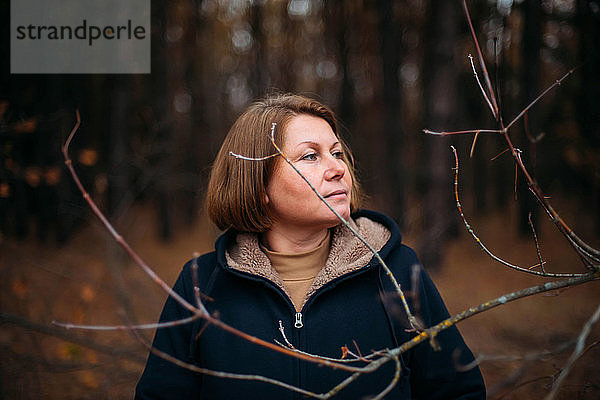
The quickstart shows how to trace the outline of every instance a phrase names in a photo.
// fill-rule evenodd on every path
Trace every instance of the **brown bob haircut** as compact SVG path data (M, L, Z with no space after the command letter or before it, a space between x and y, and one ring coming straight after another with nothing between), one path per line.
M268 156L276 152L270 139L271 125L276 122L275 140L279 147L283 142L287 123L294 117L300 115L310 115L324 119L331 127L344 150L344 159L352 178L351 213L359 208L362 196L362 191L356 177L352 155L339 134L335 115L331 109L315 100L300 95L290 94L273 94L251 104L238 118L229 131L217 155L211 171L206 198L206 208L209 216L219 229L224 230L233 228L239 231L260 233L269 230L273 221L266 199L268 182L279 156L269 158L263 161L251 161L233 157L230 152L252 158L260 158Z

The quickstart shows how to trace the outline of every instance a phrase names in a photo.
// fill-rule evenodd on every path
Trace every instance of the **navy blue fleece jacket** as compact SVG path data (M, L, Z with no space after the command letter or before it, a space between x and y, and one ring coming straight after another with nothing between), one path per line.
M216 250L198 259L199 289L213 300L205 302L208 311L233 327L269 342L284 340L279 329L281 321L289 341L295 348L313 354L337 358L342 356L342 346L365 355L375 350L391 349L410 339L415 334L409 332L405 314L389 280L376 260L345 226L335 228L328 262L307 294L301 312L297 313L285 289L257 244L256 236L232 231L225 232L216 242ZM153 343L155 347L184 361L210 370L264 376L317 393L326 392L348 377L351 373L304 361L250 343L201 320L192 323L158 330ZM478 367L465 371L456 368L473 361L473 357L456 328L452 327L436 336L441 350L435 351L427 341L401 355L401 378L385 399L485 399L485 389ZM215 377L191 372L151 354L136 390L136 399L303 399L303 395L268 383ZM418 316L428 327L448 317L448 313L438 292L426 272L421 268L417 288L411 288L411 271L419 262L414 252L401 243L401 236L395 223L384 215L370 211L362 211L353 215L354 224L367 239L373 242L405 293L418 293L418 304L409 301L411 307L418 306ZM393 361L372 372L361 376L337 394L333 399L359 399L380 393L394 377L395 366ZM176 291L193 304L194 295L190 261L184 267L174 287ZM190 317L190 313L169 297L160 318L161 323Z

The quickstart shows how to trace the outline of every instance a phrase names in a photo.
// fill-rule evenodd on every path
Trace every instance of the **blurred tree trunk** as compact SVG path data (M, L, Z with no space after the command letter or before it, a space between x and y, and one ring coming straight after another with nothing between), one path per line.
M166 139L164 170L157 182L161 204L161 234L164 239L169 239L172 234L173 226L178 223L191 222L190 211L194 208L193 203L194 199L187 189L187 169L194 158L192 127L192 112L193 100L190 88L189 77L192 61L190 54L194 51L197 9L194 2L179 0L166 4L166 51L166 113L168 124L168 130Z
M107 207L109 215L117 219L124 211L126 207L125 203L130 204L126 199L131 189L130 185L132 180L131 177L130 163L128 159L128 144L130 139L128 126L130 116L129 114L130 110L128 92L128 82L126 77L122 76L109 77L110 102L108 102L109 106L108 138L107 145L108 150L107 165L107 179L108 183L107 196Z
M324 7L325 11L324 18L327 31L327 36L335 39L336 54L341 72L342 76L338 106L336 111L338 118L342 123L340 125L349 129L350 131L354 121L354 108L353 103L354 91L349 70L349 50L350 46L347 42L348 30L348 19L347 6L344 1L338 0L333 0L325 3Z
M250 8L250 22L252 30L254 55L251 80L250 84L254 98L263 97L267 88L267 73L268 69L266 64L265 51L265 42L262 27L262 14L264 5L259 2L254 2Z
M209 72L210 68L207 62L209 50L202 39L206 38L207 22L203 16L198 15L195 25L195 37L192 61L193 65L193 71L191 75L193 99L193 121L192 142L188 159L190 175L197 177L195 184L191 188L190 217L196 217L204 200L203 195L208 179L209 166L213 160L213 153L209 150L215 146L215 136L209 116L211 103L215 100L213 96L207 94L212 92L206 85L208 74L213 82L215 77ZM200 10L203 2L202 0L194 0L196 10ZM195 219L190 218L189 223Z
M166 59L167 55L167 19L166 15L168 4L164 2L157 2L151 8L152 17L151 21L154 28L152 34L152 76L156 78L152 81L153 85L152 97L156 102L156 111L154 117L154 124L151 128L151 135L155 135L157 142L162 143L167 140L168 130L167 111L169 107L170 101L167 96L167 65L169 61ZM166 192L158 184L154 187L157 200L157 215L159 234L162 238L168 237L170 232L169 205Z
M403 132L401 132L400 115L401 98L399 78L398 74L401 56L401 36L400 23L396 20L392 1L378 0L376 4L378 15L378 25L380 52L380 57L382 65L383 83L384 121L383 127L385 140L387 144L386 149L390 167L388 172L389 186L390 214L402 227L404 223L404 189L405 185L404 172L404 164L402 155L403 149Z
M447 130L453 128L455 119L458 78L458 73L454 59L455 44L459 42L458 27L460 23L459 5L454 2L443 1L437 2L431 1L429 5L426 27L424 65L424 75L427 79L424 84L424 126L437 130ZM439 266L444 245L451 228L454 204L451 194L451 169L453 165L448 139L444 137L430 137L426 138L426 158L421 161L427 165L426 191L424 195L424 230L420 245L420 257L425 267L434 268Z
M536 1L523 2L523 10L524 14L522 46L523 53L522 64L521 85L523 89L523 98L522 106L524 107L539 94L540 86L539 78L541 73L540 58L540 51L542 43L542 14L541 3ZM528 112L523 121L525 131L520 145L526 157L525 162L530 174L535 180L537 165L536 143L535 139L540 133L540 123L534 106ZM529 235L531 231L528 220L529 213L537 214L538 206L527 185L521 173L518 178L519 222L519 232L524 235ZM534 226L537 218L533 219Z
M580 29L579 38L579 56L581 68L579 71L581 86L577 107L578 124L581 133L589 152L597 157L600 152L600 108L600 69L600 47L598 43L600 36L600 13L593 11L593 6L599 3L588 0L578 0L577 5L577 25ZM596 158L596 170L590 167L585 178L592 192L593 210L595 214L595 230L600 235L600 179L598 175L598 158Z

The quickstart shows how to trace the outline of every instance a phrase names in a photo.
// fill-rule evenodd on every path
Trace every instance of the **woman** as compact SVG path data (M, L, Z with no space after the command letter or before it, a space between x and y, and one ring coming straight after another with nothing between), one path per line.
M414 252L403 244L396 224L386 216L375 212L360 210L361 190L354 175L351 155L339 135L333 111L314 100L296 95L274 95L253 104L238 118L227 135L213 166L206 201L209 215L219 228L227 231L216 241L215 251L198 258L198 287L210 300L204 302L208 312L235 328L271 343L275 340L307 353L339 359L347 350L365 355L374 351L395 348L414 336L389 278L367 248L338 218L281 155L277 155L270 136L272 126L274 139L287 159L313 186L339 215L348 221L379 253L405 292L416 293L417 315L425 326L431 326L449 316L433 282L421 268L417 288L411 288L413 266L419 264ZM181 360L210 370L264 376L316 393L328 392L352 373L297 359L252 343L198 319L195 323L157 330L154 342L156 348ZM485 389L479 369L459 370L459 366L470 363L474 358L454 326L438 335L439 352L426 342L401 355L401 377L386 399L485 399ZM151 354L137 387L136 399L301 399L303 395L269 383L222 378L191 372ZM394 377L395 363L391 361L375 371L363 374L338 393L335 399L359 399L382 392ZM191 302L195 301L190 261L184 267L173 289ZM170 297L160 318L161 322L183 319L191 314ZM367 361L356 361L350 365L364 366Z

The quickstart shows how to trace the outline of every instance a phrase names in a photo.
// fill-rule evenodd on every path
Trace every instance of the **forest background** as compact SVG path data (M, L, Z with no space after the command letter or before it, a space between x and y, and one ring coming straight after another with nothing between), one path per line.
M249 102L273 90L298 92L315 97L336 110L345 137L354 151L361 181L368 194L367 207L386 212L400 224L406 242L415 248L453 312L540 281L502 268L486 258L463 228L454 202L451 144L458 149L461 165L460 184L464 209L481 238L499 254L528 266L538 262L528 217L531 212L548 270L576 271L579 262L536 205L509 154L499 155L507 146L498 135L480 134L471 155L473 136L433 137L421 131L497 128L473 75L468 55L476 53L459 1L181 0L152 2L152 74L143 75L10 75L9 0L1 4L0 81L0 345L0 398L129 398L147 352L125 332L101 333L66 331L52 324L54 320L95 324L155 321L165 296L153 287L95 221L65 169L60 147L75 121L75 108L81 112L82 126L71 148L75 164L87 189L127 239L170 284L183 264L195 252L209 251L218 232L203 216L203 195L211 163L232 122ZM468 4L504 117L509 120L549 85L576 66L574 73L540 101L511 131L511 139L523 152L524 162L571 226L593 244L600 244L600 2L583 0L545 0L541 1L481 0ZM569 352L526 360L510 358L551 349L573 340L600 301L594 284L511 305L459 325L475 353L510 359L481 364L492 396L522 396L529 392L543 396ZM597 349L591 348L560 394L566 398L596 398L600 392Z

